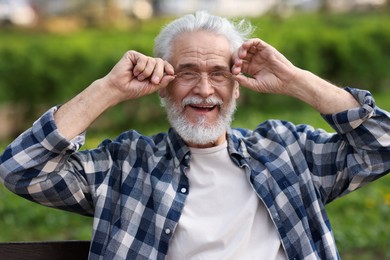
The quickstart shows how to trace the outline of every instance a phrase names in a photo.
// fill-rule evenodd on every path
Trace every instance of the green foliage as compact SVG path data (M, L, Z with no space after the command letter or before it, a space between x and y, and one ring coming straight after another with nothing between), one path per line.
M51 106L66 101L87 86L94 80L105 75L127 50L133 49L152 56L153 38L167 20L156 19L148 22L140 22L128 30L85 30L72 34L63 35L39 32L13 31L0 31L0 103L22 103L26 109L23 129L30 125L41 112ZM387 14L376 13L363 15L301 15L283 19L271 16L251 19L257 27L255 34L276 47L298 66L311 71L337 84L366 88L375 91L382 91L390 81L390 75L387 70L390 64L390 18ZM157 126L164 125L165 117L155 94L140 100L127 102L109 111L98 121L96 129L118 133L129 126L149 130L151 121ZM304 105L290 98L267 95L253 95L244 88L241 94L241 105L272 111L275 103L284 103L279 109L301 109Z
M0 183L0 242L13 241L28 241L51 240L62 240L66 239L87 240L91 238L92 228L92 218L76 215L76 214L49 208L34 204L13 194L8 191Z
M332 202L327 208L334 231L335 238L341 252L346 252L358 249L367 248L376 253L377 257L365 258L368 259L389 259L390 253L388 246L390 235L390 227L388 224L390 220L390 193L388 189L390 182L390 176L387 176L351 194L344 198Z
M384 13L374 13L370 14L332 15L322 15L318 16L308 15L296 16L286 20L278 20L272 17L262 20L254 20L260 27L256 33L265 40L271 43L289 58L293 63L302 68L309 70L330 80L342 85L348 84L353 86L370 88L372 90L381 90L387 86L390 77L387 70L390 60L389 42L390 38L390 17Z

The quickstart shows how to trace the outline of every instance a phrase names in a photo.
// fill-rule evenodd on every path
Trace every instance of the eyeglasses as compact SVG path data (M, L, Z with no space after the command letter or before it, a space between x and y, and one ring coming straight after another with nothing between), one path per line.
M214 71L212 72L207 74L208 81L212 86L216 87L221 86L225 86L230 85L234 81L233 76L233 74L227 71ZM190 87L197 85L200 81L202 77L202 74L198 72L192 71L183 71L176 74L175 75L175 81L176 83L185 87L192 86Z

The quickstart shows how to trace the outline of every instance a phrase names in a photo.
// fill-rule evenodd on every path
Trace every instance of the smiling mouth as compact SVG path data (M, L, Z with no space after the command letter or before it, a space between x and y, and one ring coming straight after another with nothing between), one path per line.
M193 109L198 110L196 111L201 111L206 112L214 110L217 106L218 105L210 105L190 104L189 106Z

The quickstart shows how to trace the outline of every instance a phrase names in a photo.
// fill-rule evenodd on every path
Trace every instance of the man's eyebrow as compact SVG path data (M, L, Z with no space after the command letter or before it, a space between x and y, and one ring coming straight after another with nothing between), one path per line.
M190 69L195 70L199 68L200 67L196 64L192 63L186 63L184 64L180 64L177 69L179 71L187 69ZM230 71L230 68L228 66L220 65L216 65L211 68L212 71Z
M192 63L186 63L184 64L180 64L177 69L177 70L182 71L180 70L191 69L195 69L199 67L196 64Z
M221 65L217 65L213 67L213 70L216 71L230 71L230 68L227 66Z

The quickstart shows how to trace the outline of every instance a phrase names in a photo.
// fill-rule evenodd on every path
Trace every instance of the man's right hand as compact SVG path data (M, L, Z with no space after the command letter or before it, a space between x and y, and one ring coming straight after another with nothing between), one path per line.
M107 109L123 101L138 98L152 93L167 86L174 78L174 69L168 62L158 58L149 57L134 51L128 51L119 61L105 77L95 81L88 87L71 100L60 107L54 115L55 122L60 133L69 140L74 138L77 135L85 131L96 118Z
M108 91L113 91L118 94L118 103L130 99L138 98L152 93L158 90L158 89L166 87L174 78L174 69L168 62L158 58L150 57L135 51L128 51L106 76L102 80L101 84L105 85Z

